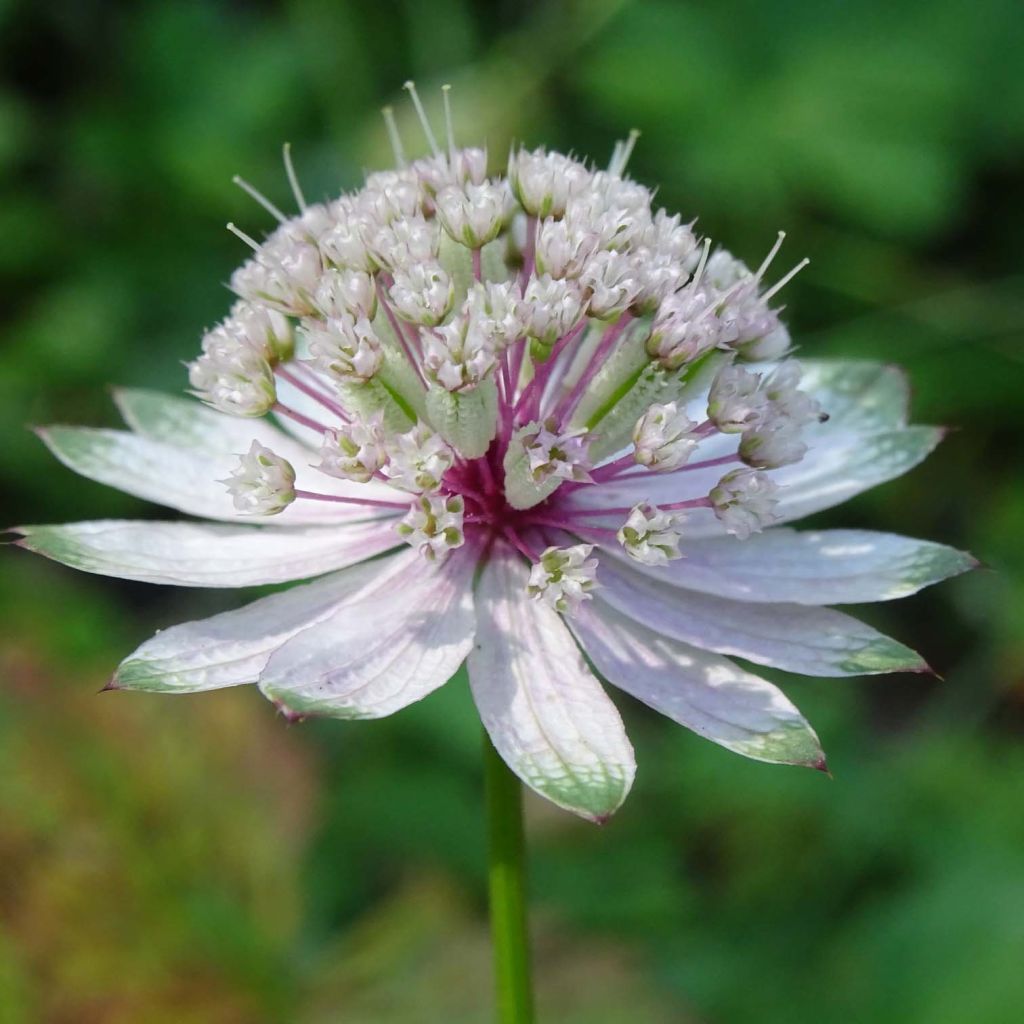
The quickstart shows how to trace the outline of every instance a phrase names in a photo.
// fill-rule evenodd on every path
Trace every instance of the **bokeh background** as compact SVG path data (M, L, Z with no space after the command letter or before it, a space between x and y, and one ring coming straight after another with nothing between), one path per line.
M0 473L4 523L161 514L154 508L74 477L49 458L25 425L56 420L113 426L108 384L180 388L201 332L227 309L226 278L245 253L222 226L230 218L258 233L266 219L229 180L238 171L286 204L279 146L291 140L308 196L337 192L389 157L378 111L413 76L428 95L450 80L463 140L486 139L498 161L513 137L604 158L630 127L644 132L630 168L671 208L700 216L703 229L755 262L783 226L791 261L806 253L813 263L786 292L793 332L805 353L873 358L904 364L913 379L915 418L954 428L927 465L816 521L920 534L973 550L988 568L864 616L919 649L945 679L781 680L821 733L835 777L745 762L623 701L641 770L626 808L603 830L531 801L528 806L540 1004L547 1022L1011 1024L1024 1006L1024 281L1024 12L1018 0L674 3L351 2L215 3L6 2L0 3L0 259L4 299L0 333ZM234 597L87 578L9 547L0 559L0 1024L470 1023L489 1019L490 983L483 880L478 737L464 678L391 721L287 725L251 689L184 698L97 692L119 659L156 628L231 606Z

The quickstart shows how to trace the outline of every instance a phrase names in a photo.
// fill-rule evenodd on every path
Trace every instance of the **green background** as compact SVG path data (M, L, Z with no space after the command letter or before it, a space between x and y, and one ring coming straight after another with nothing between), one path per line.
M1024 366L1021 238L1024 231L1024 12L1018 0L967 2L606 3L339 3L59 3L0 3L0 270L5 298L0 329L0 473L4 523L161 514L59 468L25 426L49 421L114 424L107 384L183 387L181 363L230 302L223 283L244 252L222 226L231 219L259 233L267 219L229 180L239 172L286 204L279 145L290 139L308 196L336 193L388 160L378 109L412 76L427 95L450 80L463 141L487 140L498 163L513 137L606 159L616 138L642 130L631 172L739 254L756 263L783 226L790 260L813 260L785 295L800 351L896 361L911 372L916 420L954 428L927 465L815 521L912 533L971 549L988 568L906 601L865 610L864 617L919 649L945 679L783 680L820 732L836 777L746 762L622 701L641 766L633 795L610 825L597 829L532 799L528 805L540 1003L548 1022L1011 1024L1024 1007ZM286 725L252 689L183 698L97 692L121 657L157 628L233 605L237 597L89 578L9 548L0 554L0 1023L484 1022L490 1011L478 735L463 679L390 721Z

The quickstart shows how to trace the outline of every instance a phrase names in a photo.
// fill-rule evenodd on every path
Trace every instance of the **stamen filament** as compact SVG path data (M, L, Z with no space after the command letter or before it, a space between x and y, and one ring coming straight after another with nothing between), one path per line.
M228 222L226 226L227 230L236 236L252 249L255 253L259 254L262 247L250 236L237 227L234 223Z
M397 166L404 169L407 165L407 161L394 115L393 109L390 105L384 107L381 112L384 120L389 140Z
M754 275L755 279L759 281L770 265L778 252L786 236L785 231L779 230L776 241Z
M561 430L565 429L586 389L605 362L611 350L633 319L633 315L628 310L621 315L616 323L608 327L586 368L569 393L563 397L556 407L554 415L559 421Z
M531 563L539 561L539 555L530 548L519 536L513 528L509 526L505 526L502 530L503 535L515 549L525 557Z
M278 401L272 406L273 410L279 414L287 417L300 424L322 435L329 429L327 426L289 407Z
M370 507L387 508L398 510L405 510L409 507L407 503L395 502L364 498L355 498L296 489L295 492L296 498L302 498L306 499Z
M279 364L275 369L276 374L326 409L346 422L350 422L350 418L341 405L319 390Z
M762 301L767 302L787 284L805 267L809 264L810 260L805 257L771 288L761 296Z
M287 219L281 210L241 176L236 175L232 178L232 182L239 187L255 201L275 218L280 223L285 223Z
M450 84L445 84L441 86L442 92L448 149L450 158L454 158L456 149L454 136L453 123L450 101L450 92L452 88Z
M432 154L436 157L442 155L428 120L414 83L410 80L404 83L403 88L409 93Z
M307 205L294 168L291 156L291 143L285 143L283 147L283 157L287 178L294 197L300 210L305 213L307 209Z

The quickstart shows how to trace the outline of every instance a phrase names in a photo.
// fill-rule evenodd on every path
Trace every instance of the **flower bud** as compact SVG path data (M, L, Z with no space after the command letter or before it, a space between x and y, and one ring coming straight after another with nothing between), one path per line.
M670 472L684 465L698 445L699 439L692 433L696 425L686 414L678 409L677 403L672 402L665 404L652 404L637 422L633 432L636 462L656 472Z
M423 326L434 326L442 322L450 311L454 302L455 292L452 280L439 263L431 262L417 263L395 271L393 283L389 291L391 301L397 314L407 321Z
M667 512L651 504L644 502L633 507L626 521L617 533L617 537L629 557L643 564L655 566L660 566L680 557L679 544L681 537L680 525L683 517L677 513Z
M381 365L383 357L381 342L374 332L370 321L365 318L355 319L348 314L325 321L315 321L307 324L304 330L312 360L316 367L341 382L365 382L376 374Z
M231 477L219 482L226 483L235 507L242 514L267 516L280 513L295 500L295 473L291 464L258 442L254 440L248 453L239 457L239 464L232 472Z
M381 414L377 413L367 418L326 432L320 449L321 463L315 468L329 475L362 483L368 482L386 461L385 438Z
M748 469L739 469L726 474L710 492L709 496L715 514L727 531L742 540L777 521L776 507L778 502L775 496L778 486L763 473Z
M437 216L445 230L453 240L470 248L478 249L498 235L506 218L507 193L502 186L486 182L479 185L447 186L436 195Z
M408 431L388 439L385 445L388 459L381 470L394 487L413 493L438 491L444 475L454 465L454 453L441 437L423 423L418 423Z
M599 560L590 557L594 545L579 544L564 548L548 547L531 568L527 589L530 597L543 602L562 614L573 614L583 601L590 599L590 592L597 586L596 577Z
M429 561L434 561L445 556L450 551L465 544L463 524L464 510L464 498L460 495L423 494L413 501L409 511L396 528L399 535Z
M564 214L568 198L587 184L593 175L581 164L559 153L551 153L539 148L532 152L522 149L510 153L508 169L508 180L514 195L527 213L537 217L560 217Z
M338 318L347 315L354 318L363 318L373 321L377 307L377 295L374 280L369 274L361 270L331 268L325 271L318 285L314 298L318 310L325 319Z

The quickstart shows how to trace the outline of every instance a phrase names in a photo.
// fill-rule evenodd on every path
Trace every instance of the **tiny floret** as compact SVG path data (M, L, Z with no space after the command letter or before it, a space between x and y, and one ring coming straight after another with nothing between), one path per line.
M365 382L374 376L380 367L383 357L382 345L369 320L364 317L356 319L347 314L325 321L308 321L304 330L311 358L317 368L339 382Z
M539 343L543 351L549 350L556 340L566 334L577 325L583 312L585 301L581 287L577 282L565 279L556 279L547 274L531 280L525 291L523 302L525 308L524 319L524 332Z
M651 405L636 423L633 433L636 462L656 472L670 472L684 465L698 445L699 439L693 432L696 425L674 402Z
M542 483L552 479L581 482L589 481L588 440L583 429L559 432L553 419L526 427L521 436L525 449L530 470L535 483Z
M377 310L377 295L373 279L366 271L359 270L330 268L324 272L316 291L315 298L317 309L324 319L347 317L372 320Z
M725 433L739 433L761 422L767 412L768 398L761 386L760 375L752 373L740 366L733 364L720 370L712 383L708 401L708 416L718 429Z
M535 599L541 601L563 614L573 615L582 602L590 599L592 590L597 586L596 576L599 560L590 557L594 546L590 544L578 544L563 548L548 546L531 568L528 584L528 594Z
M497 349L486 320L473 317L465 311L451 322L440 327L422 332L424 368L429 378L449 392L472 390L494 369L497 361Z
M469 183L462 186L450 186L440 190L435 199L438 217L446 231L453 240L471 248L480 248L497 236L505 220L508 201L508 191L500 186L487 182L477 185Z
M396 528L398 533L410 546L416 548L429 562L442 558L450 551L463 545L465 541L463 525L464 511L464 498L460 495L423 494L414 500L409 511Z
M640 563L653 566L660 566L680 557L679 545L681 534L682 514L669 512L643 501L633 507L626 521L617 533L617 538L629 557Z
M517 286L510 282L474 282L469 291L464 307L465 314L489 338L496 349L503 351L522 336L527 307L519 295Z
M189 379L194 394L212 407L229 415L248 417L264 416L276 403L276 388L272 367L263 352L252 345L233 328L222 324L203 338L201 355L189 365Z
M388 460L381 470L393 486L412 493L438 491L445 473L454 465L454 453L441 437L421 421L408 431L389 439L386 445Z
M295 500L295 471L289 462L258 442L254 440L248 452L240 456L238 465L232 472L230 477L222 482L226 484L236 509L245 515L268 516L280 513Z
M527 213L537 217L559 217L564 213L569 197L586 186L592 175L583 165L561 154L539 148L531 152L521 148L510 155L508 170L508 180L514 195Z
M326 432L320 450L321 463L315 468L328 475L363 483L368 482L383 466L387 457L385 447L386 439L381 413L368 417Z
M738 469L725 475L711 491L709 497L715 514L729 532L742 540L770 525L777 520L776 511L778 486L763 473L750 469Z
M391 301L397 314L405 320L421 326L435 326L441 323L450 311L455 299L454 285L450 277L440 264L433 261L411 265L395 271L393 283L389 291Z
M602 320L615 318L626 311L641 293L644 285L644 278L639 260L630 255L615 251L599 251L588 263L580 277L580 283L589 294L588 308L592 316Z

